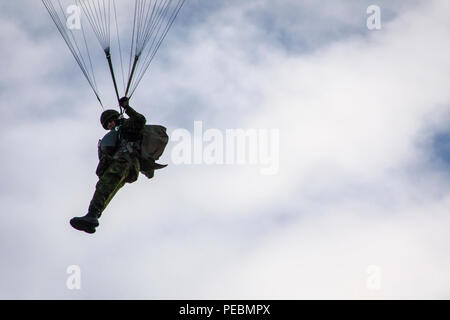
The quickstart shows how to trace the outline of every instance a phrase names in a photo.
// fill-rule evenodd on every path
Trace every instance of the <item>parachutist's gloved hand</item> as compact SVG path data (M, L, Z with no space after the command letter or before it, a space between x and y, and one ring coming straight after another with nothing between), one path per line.
M122 97L119 101L120 106L124 108L125 110L128 106L129 108L129 98L125 97Z

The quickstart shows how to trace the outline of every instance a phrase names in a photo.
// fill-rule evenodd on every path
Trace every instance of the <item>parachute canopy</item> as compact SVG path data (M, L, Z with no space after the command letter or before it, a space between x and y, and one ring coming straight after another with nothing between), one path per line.
M122 96L131 97L140 83L183 5L186 0L65 0L42 0L51 17L103 108L103 105L97 79L95 74L101 72L105 75L105 65L111 76L113 86L117 99ZM120 69L122 88L117 84L116 73Z

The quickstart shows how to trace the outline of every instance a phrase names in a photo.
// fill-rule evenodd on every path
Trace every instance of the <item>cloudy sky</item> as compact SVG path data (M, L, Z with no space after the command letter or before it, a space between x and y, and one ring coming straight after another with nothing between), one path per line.
M0 3L0 86L2 122L0 129L1 154L0 299L375 299L450 298L450 133L447 127L450 119L450 32L450 1L324 0L226 0L220 1L188 0L132 100L132 105L147 117L148 123L163 124L171 136L183 129L194 137L194 121L201 121L204 129L225 135L228 129L278 130L280 142L275 154L279 169L272 175L260 174L265 163L223 164L176 164L174 151L180 142L173 138L160 161L170 165L150 180L141 175L138 182L124 186L106 209L94 236L71 229L69 219L85 214L96 184L97 142L105 133L97 121L102 110L41 2L20 0ZM381 30L368 30L368 6L378 5L381 15ZM68 266L79 266L81 289L67 288ZM94 61L100 68L99 79L108 73L103 61ZM104 100L114 107L114 95Z

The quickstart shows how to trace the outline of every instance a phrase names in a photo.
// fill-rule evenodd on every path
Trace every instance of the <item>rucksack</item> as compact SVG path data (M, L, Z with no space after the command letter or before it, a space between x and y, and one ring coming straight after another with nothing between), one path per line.
M140 167L141 165L140 171L149 178L153 177L155 169L160 169L165 167L168 165L160 165L154 161L159 159L163 153L169 141L169 137L166 132L166 128L160 125L145 125L142 133L143 137L141 142Z

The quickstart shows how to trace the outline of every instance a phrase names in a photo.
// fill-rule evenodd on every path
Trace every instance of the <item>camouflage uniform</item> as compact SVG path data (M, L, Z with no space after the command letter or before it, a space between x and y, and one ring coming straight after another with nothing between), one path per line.
M122 123L118 126L118 147L114 150L104 151L99 147L99 163L96 172L100 180L97 182L95 192L89 206L88 213L90 215L100 217L106 207L119 189L123 187L125 183L131 183L137 180L140 170L139 151L139 141L142 137L142 131L145 125L146 121L145 117L128 106L125 110L130 119L121 119Z
M100 117L101 124L107 131L113 119L117 128L108 132L99 143L98 148L99 162L96 172L99 178L95 192L89 206L88 213L82 217L75 217L70 220L71 227L87 233L95 233L99 224L98 219L111 200L124 184L136 181L140 171L148 178L153 178L154 171L167 166L155 162L163 153L168 141L168 136L164 127L156 125L145 125L146 121L145 117L137 112L128 105L128 98L125 97L119 100L129 119L119 119L119 113L114 110L105 110Z

